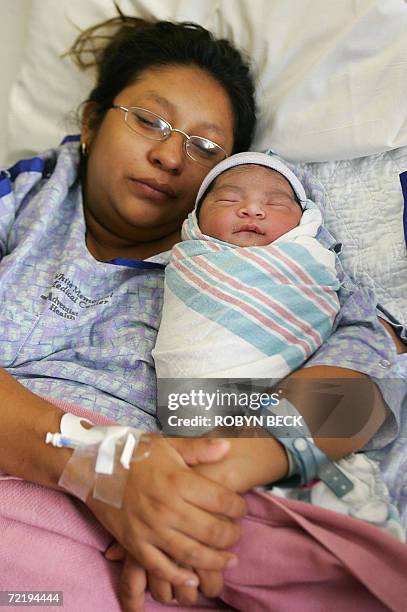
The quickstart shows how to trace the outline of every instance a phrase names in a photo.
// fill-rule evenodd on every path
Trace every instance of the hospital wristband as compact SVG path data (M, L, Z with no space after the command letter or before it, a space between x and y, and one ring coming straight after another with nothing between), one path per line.
M353 489L353 483L340 469L315 443L306 424L302 428L270 425L263 428L283 446L287 454L288 462L288 474L285 479L271 484L269 488L273 486L286 487L294 487L308 484L317 478L326 484L337 497L342 497ZM295 407L285 399L280 405L286 414L299 414ZM277 409L266 408L264 412L276 414Z

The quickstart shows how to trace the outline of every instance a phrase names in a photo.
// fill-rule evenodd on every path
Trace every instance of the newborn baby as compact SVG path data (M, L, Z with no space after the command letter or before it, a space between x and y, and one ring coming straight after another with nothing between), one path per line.
M321 245L315 237L322 222L321 214L316 205L307 198L301 183L290 169L276 156L249 152L230 156L211 170L204 180L198 193L195 209L184 223L182 230L182 242L174 246L166 271L163 314L155 348L153 352L158 378L208 378L243 377L280 379L299 367L314 353L330 333L339 307L337 292L339 285L335 268L335 254Z

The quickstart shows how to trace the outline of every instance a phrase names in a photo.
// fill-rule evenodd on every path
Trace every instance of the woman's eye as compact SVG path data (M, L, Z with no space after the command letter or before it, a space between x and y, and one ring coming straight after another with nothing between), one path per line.
M204 154L209 157L213 156L217 156L218 152L215 148L215 147L211 146L206 143L202 142L193 141L193 147L202 154Z
M149 127L158 128L160 127L157 121L151 120L148 119L135 114L134 117L137 121L141 125Z

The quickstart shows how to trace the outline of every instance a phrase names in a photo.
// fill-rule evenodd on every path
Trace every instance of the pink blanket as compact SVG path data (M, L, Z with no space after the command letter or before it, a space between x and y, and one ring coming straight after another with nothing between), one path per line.
M193 610L228 609L250 612L295 612L323 612L333 608L338 612L404 610L407 599L407 546L370 525L311 505L254 492L247 495L249 513L243 520L242 538L235 548L240 560L239 566L225 574L225 588L220 600L202 600ZM65 494L20 480L1 479L0 484L0 590L60 590L64 592L64 609L70 612L119 612L120 606L117 593L120 564L106 561L102 553L111 541L110 535L100 526L82 503ZM155 603L147 596L146 612L161 612L174 608ZM81 410L81 414L101 423L105 419Z

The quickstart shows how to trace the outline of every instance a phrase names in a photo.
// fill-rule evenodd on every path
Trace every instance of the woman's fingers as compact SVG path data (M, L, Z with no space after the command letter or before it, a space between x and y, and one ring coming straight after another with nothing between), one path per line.
M104 554L105 558L110 561L121 561L125 559L127 552L123 547L123 546L116 541L114 541L106 550Z
M189 460L198 459L201 453L202 457L211 455L219 460L229 447L231 442L225 440L219 442L208 439L175 439L152 436L148 450L140 443L140 452L151 451L148 459L132 464L131 479L131 489L136 491L141 482L147 494L156 499L171 503L171 498L166 491L170 491L183 497L195 505L210 512L227 516L231 518L241 518L246 514L247 510L244 498L224 485L214 481L198 473L187 465L187 461L183 458L184 454ZM165 489L158 489L158 485L165 485Z
M209 598L213 598L219 596L223 590L224 584L223 576L222 572L205 570L195 570L198 576L200 581L200 585L199 589L203 595Z
M185 586L179 587L174 587L174 596L177 601L180 605L192 605L196 603L198 598L198 588L191 587Z
M153 598L163 604L170 603L173 601L173 588L170 582L157 578L154 574L148 573L148 588Z
M174 587L173 592L175 599L182 605L192 605L196 603L200 592L207 598L214 598L220 595L223 590L224 584L222 572L202 570L196 570L196 573L199 579L199 589L185 586L178 587Z
M119 592L123 612L144 612L144 597L147 583L146 572L133 557L127 555L123 565L122 573L120 577Z
M196 465L200 463L211 463L216 462L224 458L230 448L230 442L224 439L208 438L166 438L167 442L176 449L188 465Z
M237 566L237 556L230 552L208 547L202 544L192 537L188 537L173 528L159 533L161 545L160 546L166 553L178 563L196 568L203 569L221 571Z
M152 448L151 455L144 465L141 461L130 474L126 491L125 504L131 511L133 523L135 515L155 534L163 532L167 528L172 528L198 540L203 544L218 548L226 548L236 543L240 536L239 526L223 517L238 518L246 513L246 506L244 498L218 483L212 481L185 465L176 451L162 440ZM173 556L159 541L155 540L155 544ZM222 569L216 566L212 569Z
M179 499L167 507L160 502L154 503L149 507L150 513L149 526L159 538L165 535L164 549L168 545L168 529L176 531L202 544L218 550L229 548L239 542L241 531L240 524L226 517L208 512L190 502L183 499ZM192 493L190 499L195 499ZM172 550L167 552L172 556ZM185 497L189 494L185 492Z
M149 575L152 575L159 580L168 582L175 586L188 586L197 587L199 583L199 579L192 570L182 567L153 545L149 544L145 544L141 548L139 555L139 559L140 565L145 568Z
M247 508L246 503L243 497L220 484L211 480L191 469L182 474L183 479L180 483L180 489L182 486L182 498L191 504L209 512L225 516L234 519L242 518L247 512Z
M245 508L244 499L220 484L211 481L187 466L177 450L160 437L151 437L149 458L132 463L121 508L110 507L99 501L89 497L88 504L99 520L141 565L156 576L177 586L184 585L188 579L193 580L191 586L197 586L197 576L176 565L179 563L201 569L221 571L236 564L236 558L232 553L222 550L236 543L240 535L240 527L227 519L225 515L240 516Z
M177 587L173 587L173 595L180 605L192 605L196 603L200 591L205 597L214 598L220 595L223 590L224 585L222 572L202 570L196 570L196 573L199 579L199 592L197 588L185 586Z

